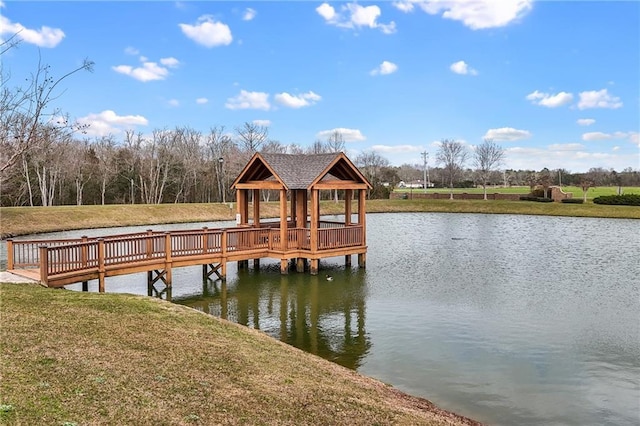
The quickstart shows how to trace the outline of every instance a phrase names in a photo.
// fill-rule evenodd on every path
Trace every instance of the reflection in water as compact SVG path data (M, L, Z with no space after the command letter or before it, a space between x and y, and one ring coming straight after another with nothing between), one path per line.
M493 425L640 425L640 277L638 221L586 218L563 218L503 215L406 213L372 215L367 218L367 270L343 270L343 258L325 259L318 277L292 272L287 276L279 275L279 262L264 262L259 270L238 270L233 262L228 263L228 283L203 282L200 267L174 268L172 295L160 286L150 290L151 295L173 296L173 300L265 332L274 337L393 385L399 389L431 400L442 407ZM148 294L143 273L107 278L108 292ZM100 235L98 230L46 236L50 238ZM135 228L101 233L136 232ZM89 291L97 291L97 283L90 282ZM329 282L323 277L327 272L335 278ZM6 256L0 243L0 262ZM80 291L80 284L67 287ZM211 224L186 225L192 228Z
M333 281L325 280L324 275L316 276L298 273L283 276L274 268L263 268L258 271L250 270L240 270L236 278L225 282L207 280L203 285L202 294L177 299L173 301L246 326L261 330L275 338L309 352L354 370L359 368L371 345L365 330L365 303L364 270L332 271Z

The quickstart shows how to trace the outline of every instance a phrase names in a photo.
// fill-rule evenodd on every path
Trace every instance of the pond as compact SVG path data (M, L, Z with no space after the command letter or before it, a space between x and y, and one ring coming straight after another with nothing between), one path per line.
M279 262L262 260L259 269L239 270L230 262L227 282L202 281L200 267L174 269L172 300L260 330L293 345L390 384L403 391L427 398L444 408L490 424L638 424L640 420L640 251L639 222L631 220L501 215L415 213L367 215L367 269L344 268L344 258L322 260L318 277L293 272L282 277L279 272ZM107 278L106 291L147 294L145 274ZM144 227L50 234L46 237L95 236L144 229ZM154 230L200 227L205 224L153 226ZM97 283L90 282L90 291L96 291Z

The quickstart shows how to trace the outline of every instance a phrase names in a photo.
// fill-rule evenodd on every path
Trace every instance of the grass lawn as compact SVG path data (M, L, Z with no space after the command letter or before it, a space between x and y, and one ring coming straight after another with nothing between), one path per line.
M487 187L487 194L495 193L526 194L530 192L529 186L517 186L515 187ZM589 189L587 193L587 198L592 199L599 196L610 195L617 195L618 187L595 187ZM572 192L574 198L583 198L583 192L581 188L574 186L563 186L562 189L565 192ZM479 188L454 188L454 194L458 193L479 194L483 194L483 190L480 186ZM640 194L640 187L622 187L622 193L627 194ZM449 193L449 188L428 188L426 192L439 193ZM401 189L395 189L394 192L408 193L412 190L405 188ZM424 192L424 189L413 189L413 192L420 193Z
M293 425L308 424L359 425L392 424L405 425L478 424L472 421L441 410L426 400L404 394L382 383L282 343L258 331L222 320L186 307L147 297L119 294L83 293L24 284L0 284L1 309L0 348L0 425L77 425L98 424L121 425L241 425Z
M235 205L215 203L197 204L123 205L89 206L15 207L0 207L0 218L2 237L78 229L87 229L123 226L222 221L235 219ZM523 214L562 216L625 218L640 219L640 208L629 206L616 206L596 205L590 202L583 204L542 203L519 201L493 200L409 200L367 200L367 213L399 212L426 212ZM321 214L344 214L344 202L321 201ZM262 217L274 218L279 216L279 202L264 202L260 204ZM353 211L357 211L355 200Z

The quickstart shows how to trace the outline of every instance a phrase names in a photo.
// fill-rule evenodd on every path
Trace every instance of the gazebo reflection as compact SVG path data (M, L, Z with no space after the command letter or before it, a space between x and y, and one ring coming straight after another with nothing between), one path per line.
M274 338L354 370L358 368L371 346L365 327L365 270L332 270L334 278L331 282L324 277L304 274L279 275L276 270L266 273L264 267L258 271L240 270L237 280L204 282L202 294L174 301L224 319L263 331Z

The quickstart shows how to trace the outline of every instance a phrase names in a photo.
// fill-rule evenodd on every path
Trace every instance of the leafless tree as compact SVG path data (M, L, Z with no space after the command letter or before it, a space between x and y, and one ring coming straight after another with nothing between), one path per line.
M548 194L550 186L551 186L553 180L549 170L545 168L540 172L538 176L537 183L538 184L542 187L545 199L546 198L550 198L550 194Z
M487 183L493 171L502 164L504 157L504 150L501 146L497 144L491 139L484 139L483 143L477 146L474 153L474 164L476 168L477 177L479 178L483 188L484 200L487 200Z
M326 145L323 141L316 139L310 147L309 146L308 153L311 154L319 154L328 152L328 149Z
M260 146L268 140L268 128L264 126L260 126L254 123L246 122L241 126L236 127L236 132L240 145L249 156L259 151Z
M51 103L61 95L58 90L62 82L74 74L82 70L92 71L94 63L86 58L81 65L60 77L52 77L50 67L39 62L35 72L27 80L27 85L13 88L9 87L10 77L3 69L0 78L0 139L1 143L0 164L0 174L12 166L25 154L30 150L35 148L42 140L40 134L44 127L55 126L61 131L72 133L80 128L66 119L60 119L61 113L58 109L51 109ZM19 44L14 40L15 35L0 45L0 52L4 54Z
M461 174L468 155L468 152L465 145L458 141L447 139L443 139L437 152L436 157L437 162L442 165L445 178L450 187L450 199L453 199L453 188L456 181Z
M101 204L105 206L105 196L107 188L107 183L111 181L118 173L118 163L116 160L116 144L112 135L102 137L94 141L93 147L97 161L96 166L96 173L100 181L100 186Z
M579 185L583 192L583 202L586 202L587 198L588 191L591 187L595 187L595 182L586 176L585 176L581 178Z
M228 171L234 165L231 161L233 156L231 154L233 146L233 142L229 135L225 133L225 126L215 126L211 128L205 140L206 151L210 162L214 167L216 181L220 202L226 202L227 180Z
M333 153L343 152L345 148L345 143L344 138L342 134L339 130L334 130L329 136L325 145L329 153L330 152L335 152ZM334 191L334 200L337 204L338 200L338 191L336 188Z

